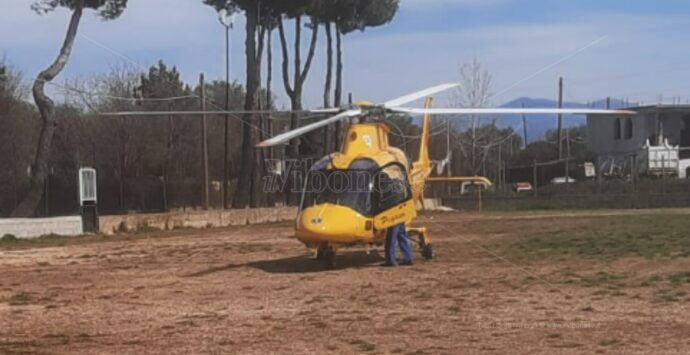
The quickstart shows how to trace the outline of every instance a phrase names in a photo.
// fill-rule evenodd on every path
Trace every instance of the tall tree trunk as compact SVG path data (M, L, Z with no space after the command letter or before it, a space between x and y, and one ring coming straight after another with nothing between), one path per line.
M293 80L291 85L289 75L289 55L287 47L287 43L282 18L279 22L279 29L283 59L283 81L286 92L291 101L291 109L294 111L302 111L302 97L303 87L311 67L315 52L318 36L318 27L315 21L312 30L312 34L306 62L303 68L301 64L301 16L295 19L294 59ZM299 139L291 140L290 158L295 159L299 156ZM291 130L299 128L299 116L296 112L291 115Z
M270 111L272 108L272 86L273 64L272 43L272 39L273 29L272 27L268 29L267 36L267 68L266 89L266 106ZM269 137L273 136L273 123L269 114L269 119L267 123L267 133ZM274 159L273 148L271 147L268 151L268 155L270 159Z
M253 114L244 114L242 122L242 141L241 158L238 183L233 200L232 208L244 208L250 205L253 186L254 169L256 168L255 160L253 136L252 132L253 124L252 120ZM254 110L256 106L256 96L258 89L257 77L258 71L256 38L258 25L258 5L248 6L246 10L246 24L245 28L246 32L245 48L246 60L246 91L244 107L245 110Z
M273 126L272 117L270 113L272 109L272 69L273 62L272 47L272 41L273 27L269 25L266 31L266 46L267 68L265 94L265 106L269 113L266 120L265 133L268 138L273 137ZM268 167L265 162L274 160L274 149L271 147L263 151L264 153L264 158L263 165L267 176L268 174ZM265 192L266 196L266 205L270 207L275 205L275 196L269 192Z
M326 78L324 90L324 108L330 108L331 99L330 101L331 94L332 78L333 74L332 70L333 64L333 45L331 25L331 22L325 22L325 29L327 40L327 46L326 50L327 58L327 63ZM332 150L331 145L331 130L328 126L324 128L324 155L327 155Z
M267 202L266 195L262 190L263 184L263 178L266 174L266 170L265 159L266 155L264 149L258 149L254 147L255 143L264 139L265 131L265 118L263 114L254 116L259 120L258 125L259 131L257 135L260 139L256 140L252 144L254 155L254 167L252 179L252 189L250 202L250 206L253 208L264 206ZM261 67L263 55L265 48L265 40L267 29L264 25L259 26L257 40L258 38L256 57L255 77L257 101L263 101L260 94L261 74Z
M40 73L33 84L33 96L42 118L42 126L34 162L32 169L29 191L22 201L12 213L12 217L29 217L35 214L40 203L46 179L49 173L48 166L51 150L51 146L56 127L55 107L54 103L45 93L45 84L51 81L62 72L70 57L83 13L84 0L78 0L75 5L66 36L59 54L53 63L45 70Z
M302 102L303 88L310 70L313 59L315 55L315 51L318 39L319 25L313 18L311 23L313 24L310 43L306 61L298 76L296 76L295 93L296 96L294 100L299 103L298 108L293 109L298 111L303 109ZM308 155L319 154L321 149L318 149L318 132L314 132L306 135L305 140L313 144L305 144L303 147L303 154Z
M318 36L318 27L316 21L313 21L312 36L306 62L303 69L301 63L301 26L302 22L300 17L295 19L294 60L293 84L290 83L289 62L289 58L288 47L282 19L279 20L278 24L283 58L282 65L283 82L286 92L290 99L291 103L291 107L293 111L302 111L302 97L303 87L310 69L314 57ZM291 159L296 159L300 156L299 145L299 139L295 139L291 141L288 157ZM295 112L291 115L290 128L294 130L299 127L299 115ZM287 200L288 204L292 203L296 197L291 195L290 191L286 191ZM289 178L288 189L294 186L294 181L290 180L291 172L287 171Z
M333 73L332 69L333 65L333 43L332 36L331 23L326 21L325 25L325 29L327 40L326 46L327 44L326 52L327 56L326 73L326 78L324 90L324 108L330 107L331 99L330 100Z
M283 83L287 96L292 99L294 96L294 91L289 78L289 55L287 47L287 42L282 17L278 22L279 35L280 39L282 55L282 75ZM291 159L296 159L298 156L298 140L292 140L290 143L290 148L287 155ZM290 129L293 130L297 128L298 124L298 116L293 113L290 120Z
M343 75L343 62L342 39L342 35L340 30L340 26L336 23L335 29L336 35L336 45L337 53L335 94L334 99L334 107L342 107L342 97ZM336 146L336 149L340 149L341 143L341 139L343 127L343 123L340 121L336 123L335 128L334 142Z
M293 73L294 77L293 82L293 89L291 97L291 109L294 111L302 110L301 103L301 94L298 82L300 77L301 69L301 18L299 15L295 20L294 54L294 64ZM295 139L291 141L291 152L295 160L299 155L299 147L300 139ZM297 113L292 113L291 118L291 129L295 129L299 127L299 117Z

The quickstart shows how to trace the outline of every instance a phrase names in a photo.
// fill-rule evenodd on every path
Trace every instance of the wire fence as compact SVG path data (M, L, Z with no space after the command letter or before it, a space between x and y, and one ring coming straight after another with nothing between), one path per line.
M614 173L603 160L591 166L588 174L586 163L568 159L546 162L536 162L529 166L518 166L504 169L495 179L496 183L493 189L482 193L481 198L474 190L461 195L457 188L450 194L436 196L443 199L445 204L451 207L463 210L476 210L480 208L492 210L551 209L652 208L665 208L690 207L690 180L680 178L669 169L652 172L641 166L637 156L625 157Z

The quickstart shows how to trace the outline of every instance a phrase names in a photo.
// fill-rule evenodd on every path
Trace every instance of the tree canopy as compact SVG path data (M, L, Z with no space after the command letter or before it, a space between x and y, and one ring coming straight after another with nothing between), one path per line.
M107 20L114 19L120 16L127 6L128 0L83 0L83 4L84 8L96 10L102 18ZM69 8L70 10L74 10L78 4L80 0L37 0L30 6L34 11L40 14L43 14L54 11L56 8L61 7Z

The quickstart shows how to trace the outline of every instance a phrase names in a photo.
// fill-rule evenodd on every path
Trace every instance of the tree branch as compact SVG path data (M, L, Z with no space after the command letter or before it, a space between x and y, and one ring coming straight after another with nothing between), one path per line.
M300 84L303 84L305 81L309 71L315 54L315 50L318 38L318 24L314 20L314 25L312 30L312 34L310 46L306 63L304 68L300 76Z
M84 0L79 0L76 4L70 21L67 33L59 54L53 63L46 69L39 74L34 82L33 91L34 98L44 121L53 119L54 102L45 94L44 90L46 82L50 82L58 75L59 75L66 65L70 57L83 12Z
M324 31L325 29L327 39L326 43L327 49L327 57L326 64L327 68L326 75L324 90L324 107L330 107L330 97L332 85L333 55L333 48L332 27L331 22L326 22L324 26Z
M294 54L295 58L294 63L294 73L293 87L295 91L299 90L301 86L299 85L301 76L301 21L301 16L297 16L295 19L295 23Z
M289 75L289 55L287 47L287 42L284 29L283 20L281 17L278 21L279 34L281 45L283 59L282 62L282 71L283 83L288 96L292 97L294 95L294 91L290 84Z

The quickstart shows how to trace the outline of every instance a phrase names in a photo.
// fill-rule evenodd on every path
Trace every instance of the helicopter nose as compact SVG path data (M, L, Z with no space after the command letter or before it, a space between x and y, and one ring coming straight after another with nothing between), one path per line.
M356 234L357 224L351 222L356 221L358 213L349 208L341 206L327 204L308 209L304 211L301 222L301 226L308 231L325 235L331 235Z
M349 242L354 238L359 239L362 235L367 218L349 208L336 205L326 204L305 209L300 216L297 228L297 238L312 241Z

